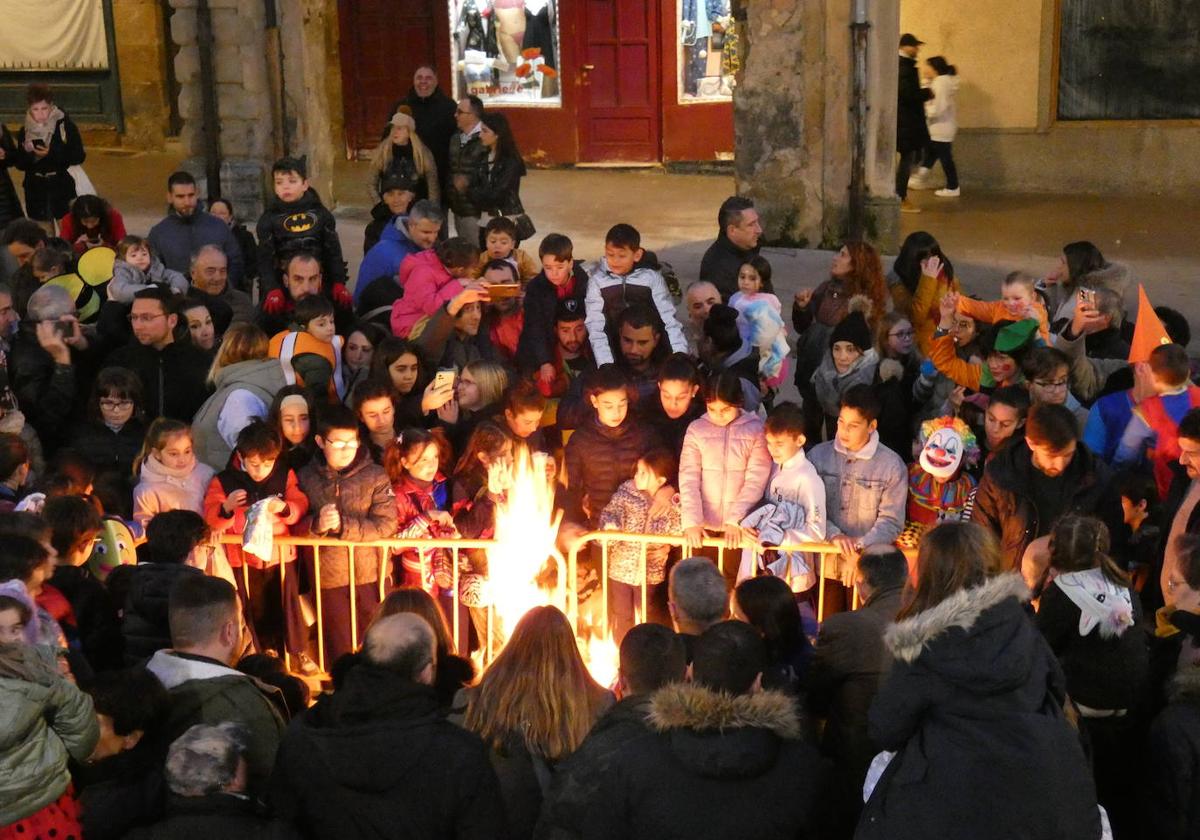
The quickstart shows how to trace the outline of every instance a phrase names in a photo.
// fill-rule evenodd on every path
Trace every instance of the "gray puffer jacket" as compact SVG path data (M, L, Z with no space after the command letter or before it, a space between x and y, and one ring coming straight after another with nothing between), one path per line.
M145 272L125 261L119 259L114 262L112 278L107 288L108 299L122 303L131 304L137 292L151 286L165 286L177 294L185 294L189 287L189 280L179 272L166 268L159 259L153 257L149 270Z
M42 645L0 645L0 825L8 825L31 815L61 797L69 785L68 757L82 762L90 756L100 735L91 699L59 673L53 652Z

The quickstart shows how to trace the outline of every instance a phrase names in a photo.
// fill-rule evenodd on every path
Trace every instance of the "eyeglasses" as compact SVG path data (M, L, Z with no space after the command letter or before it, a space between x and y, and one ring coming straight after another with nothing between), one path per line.
M1043 380L1034 380L1034 384L1041 388L1057 390L1066 388L1068 383L1066 379L1049 381Z
M913 330L902 330L900 331L894 332L887 334L892 338L900 338L909 339L913 338L915 334Z
M111 410L118 410L133 406L133 401L129 399L101 399L98 404L102 409Z
M325 446L336 451L353 450L358 449L360 444L358 440L354 440L350 441L326 441Z
M167 313L152 314L131 314L127 317L130 323L150 323L159 318L165 318Z

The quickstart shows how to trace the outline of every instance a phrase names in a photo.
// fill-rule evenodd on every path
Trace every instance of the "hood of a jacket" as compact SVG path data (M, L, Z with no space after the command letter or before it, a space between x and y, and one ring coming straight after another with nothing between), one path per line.
M228 385L244 383L258 386L264 390L274 392L289 384L279 360L275 358L248 360L225 366L218 371L214 379L214 388L218 390Z
M145 458L141 465L140 476L143 481L158 483L169 483L181 487L186 487L195 470L202 466L198 461L186 471L182 471L169 468L156 458L151 455Z
M301 724L313 751L309 758L321 766L340 785L355 791L377 792L395 788L402 780L410 776L414 765L421 763L435 743L436 728L445 724L439 712L437 696L432 687L415 683L389 671L360 661L346 675L344 685L311 709Z
M22 644L14 645L0 645L0 703L0 754L21 747L37 719L43 712L42 704L48 696L49 688L59 676L53 652L47 646Z
M433 249L418 251L405 259L401 264L399 272L401 285L404 285L414 272L420 269L426 269L432 271L436 279L436 284L438 288L453 279Z
M1008 692L1025 685L1034 662L1033 649L1040 642L1039 631L1023 614L1022 604L1031 598L1031 593L1019 574L1009 573L992 578L981 585L960 590L933 607L890 626L884 636L885 643L896 659L910 664L922 659L924 665L967 693L984 695Z
M202 660L182 657L169 650L161 650L156 652L146 664L146 668L157 677L166 689L171 690L187 682L213 680L220 677L233 677L250 679L249 676L214 661Z
M652 696L648 718L651 728L667 737L672 752L688 771L702 777L722 779L743 779L760 777L774 766L782 740L794 740L800 737L801 729L794 702L781 692L761 691L756 694L734 695L709 689L693 683L666 686Z

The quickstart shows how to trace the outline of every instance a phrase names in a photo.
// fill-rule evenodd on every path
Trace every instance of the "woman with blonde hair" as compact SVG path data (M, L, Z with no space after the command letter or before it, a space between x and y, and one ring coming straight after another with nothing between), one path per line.
M447 426L447 434L456 452L461 452L480 420L499 413L502 399L508 384L508 372L498 361L476 360L465 364L455 381L455 397L437 410L437 415Z
M503 649L489 667L478 686L470 690L463 726L479 735L489 747L492 763L499 777L512 837L531 837L554 766L573 753L614 698L592 679L581 657L574 634L564 614L553 606L534 607L520 619Z
M276 393L289 383L279 360L269 358L268 339L264 332L254 324L238 323L230 326L223 336L208 375L208 383L215 390L197 412L193 422L194 445L198 459L218 471L224 469L235 447L238 434L254 418L265 419Z
M889 627L883 639L895 662L869 711L869 733L876 746L895 754L878 756L871 770L887 764L870 791L855 837L860 840L942 837L1025 838L1101 837L1101 823L1092 776L1077 734L1065 716L1066 689L1059 663L1025 611L1030 592L1018 574L1000 573L1001 553L996 537L976 522L947 522L927 532L920 544L916 588L908 592L896 624Z
M418 136L414 119L405 109L395 112L388 125L387 133L372 152L370 160L370 184L373 195L386 205L393 215L401 215L416 200L427 198L435 202L441 201L436 163L433 155ZM397 192L393 203L388 200L386 192Z

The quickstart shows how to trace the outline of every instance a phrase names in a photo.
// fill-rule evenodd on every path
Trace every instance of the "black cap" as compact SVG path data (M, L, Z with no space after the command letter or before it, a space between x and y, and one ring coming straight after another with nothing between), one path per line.
M558 301L555 318L556 322L572 322L584 319L585 315L584 308L581 301L576 298L569 297Z
M392 190L406 190L410 189L410 184L409 180L399 173L388 171L381 176L378 183L378 187L380 195Z
M910 33L905 33L900 38L899 47L920 46L926 42L921 41L914 35Z

